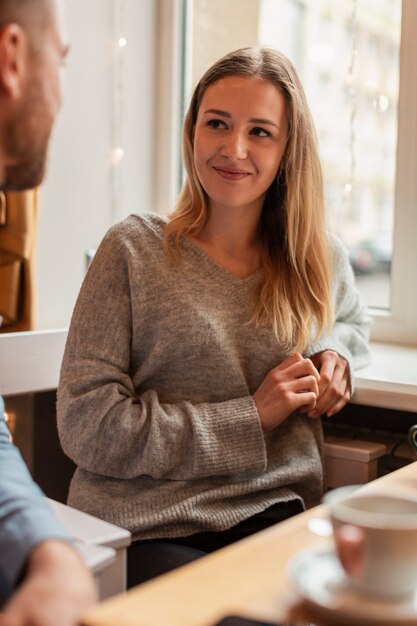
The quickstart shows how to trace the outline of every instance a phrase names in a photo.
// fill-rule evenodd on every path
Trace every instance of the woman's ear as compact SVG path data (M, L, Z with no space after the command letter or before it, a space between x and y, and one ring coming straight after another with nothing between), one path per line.
M27 73L28 51L29 48L27 35L20 25L12 23L0 28L0 87L3 94L15 99L20 97Z

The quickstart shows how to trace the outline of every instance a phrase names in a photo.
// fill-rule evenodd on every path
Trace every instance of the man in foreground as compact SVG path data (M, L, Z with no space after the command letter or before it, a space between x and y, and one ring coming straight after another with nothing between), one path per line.
M71 539L55 518L40 490L33 482L19 452L9 441L9 434L4 418L4 404L0 397L0 608L0 626L75 626L79 614L96 600L94 581L71 543ZM0 0L0 191L21 190L35 187L40 184L44 176L49 138L55 118L61 103L60 72L67 52L60 20L62 7L59 0Z

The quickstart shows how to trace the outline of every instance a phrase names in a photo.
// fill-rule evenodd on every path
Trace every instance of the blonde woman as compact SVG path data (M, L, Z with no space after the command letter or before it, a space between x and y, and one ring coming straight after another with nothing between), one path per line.
M313 125L301 84L290 61L276 50L247 48L230 53L207 71L195 89L184 125L184 158L187 177L175 209L168 219L151 214L131 216L111 229L100 246L83 285L73 315L62 368L58 399L58 423L63 448L78 466L70 488L69 504L131 530L135 542L129 552L129 585L133 585L286 518L319 501L323 488L321 414L335 415L350 399L354 370L368 363L368 319L360 302L345 250L326 230L322 178Z

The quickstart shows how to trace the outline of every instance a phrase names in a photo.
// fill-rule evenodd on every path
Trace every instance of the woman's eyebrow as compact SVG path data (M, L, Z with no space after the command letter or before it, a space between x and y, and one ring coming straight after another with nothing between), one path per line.
M214 114L219 115L229 118L233 117L231 115L231 114L225 111L220 110L216 109L206 109L208 110L204 111L204 114Z
M263 118L250 118L249 121L250 123L265 124L273 126L279 129L279 127L276 123L271 120L270 120ZM230 119L233 116L228 112L216 109L208 109L203 112L203 114L213 114L222 116Z
M262 118L252 118L249 120L251 123L264 124L271 125L279 129L279 127L276 123L271 120L266 119Z

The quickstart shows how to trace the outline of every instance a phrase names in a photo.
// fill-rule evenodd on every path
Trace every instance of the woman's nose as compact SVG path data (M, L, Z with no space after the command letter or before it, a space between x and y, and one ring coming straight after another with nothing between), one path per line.
M225 140L224 144L222 148L222 155L232 160L239 160L246 159L248 155L247 145L246 138L244 134L236 131L228 134Z

